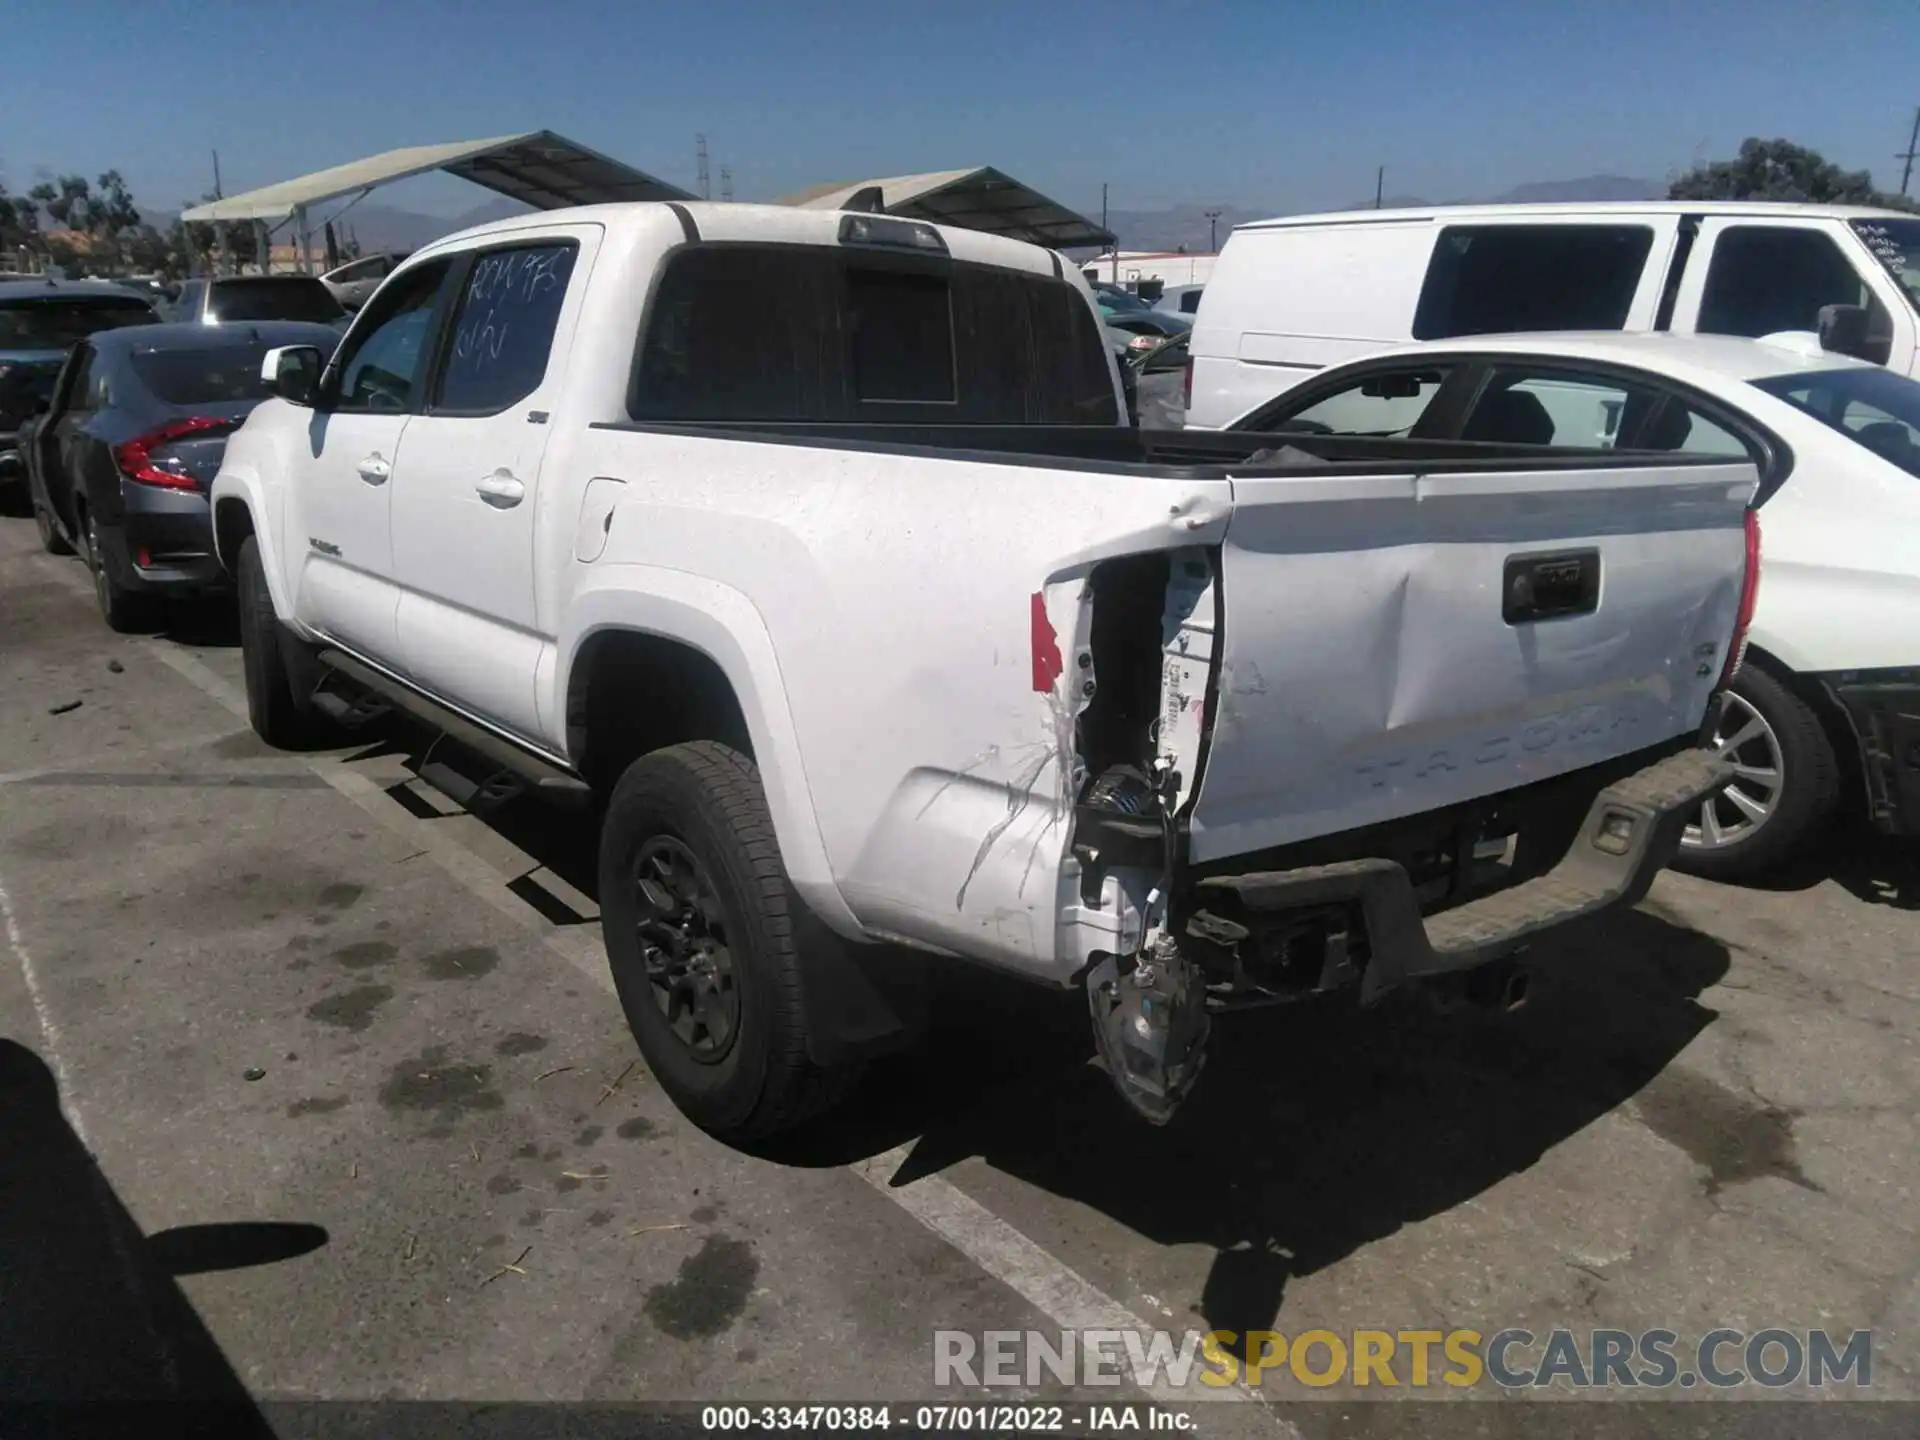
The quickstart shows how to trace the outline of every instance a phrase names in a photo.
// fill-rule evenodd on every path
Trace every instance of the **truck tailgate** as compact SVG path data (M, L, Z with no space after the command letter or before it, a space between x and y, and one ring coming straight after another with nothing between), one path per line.
M1735 624L1745 566L1744 512L1758 482L1751 464L1641 461L1510 472L1238 478L1220 563L1220 662L1210 740L1188 826L1192 860L1206 862L1484 797L1650 747L1700 728Z

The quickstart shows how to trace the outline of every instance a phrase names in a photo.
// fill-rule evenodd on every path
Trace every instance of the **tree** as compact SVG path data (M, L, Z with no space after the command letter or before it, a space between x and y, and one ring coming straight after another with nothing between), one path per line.
M39 214L37 205L27 196L12 196L0 184L0 250L9 254L24 249L36 249L39 230Z
M28 197L73 236L71 240L48 239L46 249L64 265L80 272L126 267L128 242L142 226L139 211L118 170L108 170L90 184L83 175L69 174L33 187Z
M1816 152L1781 139L1767 140L1751 137L1743 141L1736 159L1701 165L1671 181L1669 200L1746 200L1863 205L1914 211L1920 206L1906 196L1875 191L1869 171L1845 171Z

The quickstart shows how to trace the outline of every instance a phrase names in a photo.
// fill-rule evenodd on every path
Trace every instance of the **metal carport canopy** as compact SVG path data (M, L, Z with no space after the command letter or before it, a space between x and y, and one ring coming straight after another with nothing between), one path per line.
M883 208L890 214L981 231L1059 249L1110 245L1114 237L1093 222L990 166L815 186L779 202L803 208L840 209L859 191L876 185L881 189Z
M186 209L180 218L193 223L262 221L279 223L328 200L365 194L373 188L434 170L444 171L542 210L592 203L693 198L685 191L547 130L489 139L398 149Z

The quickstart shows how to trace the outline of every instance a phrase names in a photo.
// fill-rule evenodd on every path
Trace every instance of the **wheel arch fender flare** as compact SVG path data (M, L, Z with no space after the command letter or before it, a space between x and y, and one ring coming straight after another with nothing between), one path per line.
M823 922L847 940L865 939L863 929L841 893L828 856L796 726L788 702L772 637L752 599L736 589L711 579L649 566L619 564L597 566L593 584L571 597L560 637L553 691L544 707L554 729L564 736L567 699L580 655L591 638L609 631L629 631L684 644L714 663L730 684L748 730L785 867L795 890Z
M266 485L254 468L222 468L208 494L213 516L215 557L229 575L237 575L238 554L242 538L247 532L256 535L263 571L276 614L284 620L294 617L293 598L282 561L282 546L275 541L281 519L278 488ZM235 507L244 512L245 524L236 523Z

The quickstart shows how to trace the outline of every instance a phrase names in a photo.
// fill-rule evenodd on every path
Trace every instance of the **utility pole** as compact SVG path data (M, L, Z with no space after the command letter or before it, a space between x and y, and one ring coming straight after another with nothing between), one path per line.
M1903 196L1907 195L1916 155L1920 150L1920 107L1917 107L1907 150L1895 157L1904 160L1904 166L1900 190Z
M725 202L730 202L734 199L733 192L730 167L723 166L720 173L721 189L721 199Z
M1118 251L1117 240L1111 237L1108 216L1108 183L1102 182L1101 229L1109 232L1110 279L1117 284Z
M1376 190L1375 209L1382 208L1384 184L1384 166L1377 167L1376 180Z
M214 180L214 199L224 198L220 173L220 167L217 149L212 151L212 157Z
M703 200L711 200L711 191L708 153L706 136L699 133L696 137L697 169L697 182L699 194Z
M1224 212L1217 208L1203 212L1209 223L1209 253L1218 254L1217 237L1217 221Z

